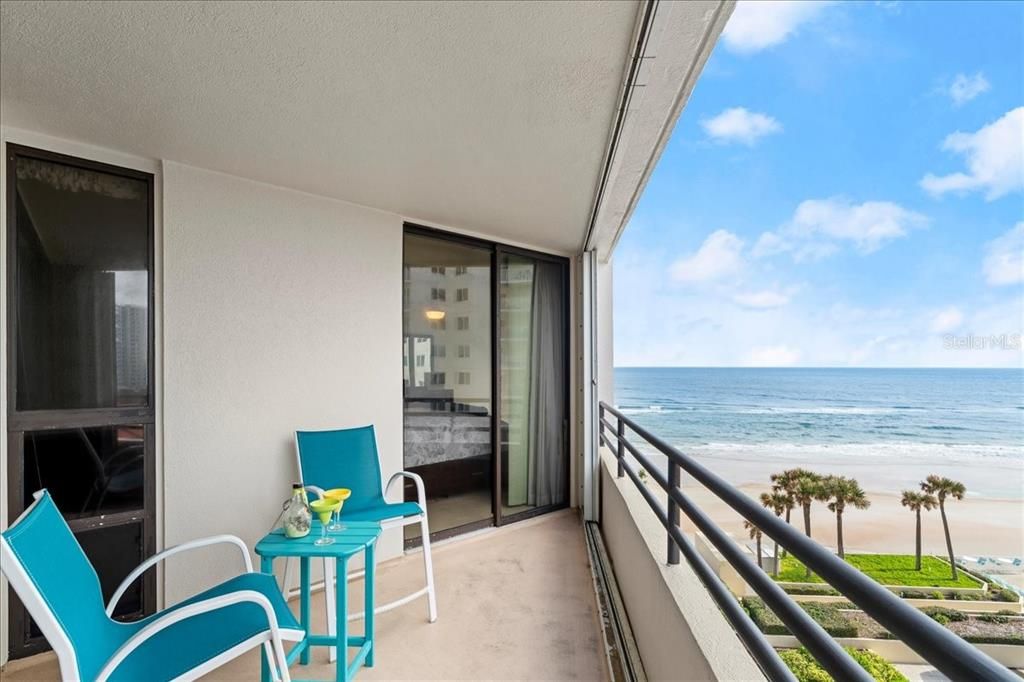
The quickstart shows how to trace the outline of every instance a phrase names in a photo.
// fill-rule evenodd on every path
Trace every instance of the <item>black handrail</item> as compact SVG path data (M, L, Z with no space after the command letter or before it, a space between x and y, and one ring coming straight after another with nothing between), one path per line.
M627 472L667 529L670 545L680 549L706 586L701 569L710 571L678 530L677 523L670 520L673 505L685 513L828 672L839 679L871 679L860 666L759 567L678 488L678 468L686 472L808 567L944 674L955 680L1020 681L1010 670L925 615L767 510L699 463L602 401L599 414L600 438L616 455L618 477ZM791 679L790 675L778 675L777 668L781 662L775 654L765 660L763 635L755 628L757 636L733 623L742 641L770 679ZM625 459L626 449L667 494L670 512L665 512ZM670 475L665 475L626 438L624 425L668 458ZM716 577L713 578L722 590L708 589L729 620L731 611L723 602L736 603ZM615 427L604 418L607 411L617 419ZM613 445L605 430L617 441Z

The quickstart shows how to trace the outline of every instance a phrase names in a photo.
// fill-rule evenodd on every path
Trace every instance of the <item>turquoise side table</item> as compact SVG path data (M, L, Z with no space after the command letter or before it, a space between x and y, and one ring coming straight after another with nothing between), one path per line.
M342 517L343 530L329 532L335 543L318 547L314 542L321 534L320 522L314 518L309 535L298 539L287 539L282 528L276 529L263 538L254 549L261 558L261 572L273 575L273 560L279 558L298 557L300 561L300 622L306 633L305 638L296 644L287 655L289 666L297 657L303 665L309 664L310 650L313 646L337 647L336 682L349 682L361 666L372 667L374 662L374 590L375 570L374 547L381 531L378 522L347 522ZM336 562L337 587L336 592L336 609L337 619L336 636L313 634L310 630L310 558L334 558ZM361 552L365 552L364 602L364 633L362 637L348 636L347 577L348 560ZM264 652L261 678L263 682L270 682L269 666ZM351 664L347 663L348 648L359 648Z

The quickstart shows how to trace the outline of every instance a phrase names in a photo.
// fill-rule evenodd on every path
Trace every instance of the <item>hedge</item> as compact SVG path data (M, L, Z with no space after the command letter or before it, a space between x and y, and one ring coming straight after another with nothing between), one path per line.
M786 586L782 589L788 594L795 595L815 595L836 596L840 595L840 592L831 587L796 587Z
M920 609L923 613L942 625L952 622L956 622L963 621L968 619L968 615L960 611L943 607L935 606L928 606Z
M1024 637L1013 635L1000 636L996 635L962 635L961 638L970 643L977 644L1002 644L1020 646L1024 646Z
M1016 591L1008 588L1004 588L992 589L991 586L989 591L991 600L996 601L1013 602L1015 603L1020 601L1021 597Z
M986 613L977 615L976 619L980 621L996 624L1005 624L1010 622L1010 616L1008 615L997 613Z
M857 627L837 608L832 604L809 602L803 602L798 605L829 634L834 637L857 637ZM767 608L761 599L754 597L742 599L742 604L750 617L760 630L766 634L775 634L779 635L790 634L787 628L771 610Z
M876 653L869 650L844 648L877 682L908 682L907 678L889 662Z
M778 652L780 657L795 676L799 682L832 682L833 678L814 660L805 648L798 649L787 649Z
M831 682L833 678L821 667L805 648L781 650L779 655L800 682ZM907 678L900 673L893 665L874 652L844 647L845 651L878 682L908 682Z

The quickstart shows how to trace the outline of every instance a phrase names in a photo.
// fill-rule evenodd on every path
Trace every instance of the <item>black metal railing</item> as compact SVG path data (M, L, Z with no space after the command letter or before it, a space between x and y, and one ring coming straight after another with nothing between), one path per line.
M599 440L614 452L617 460L617 477L629 476L667 531L667 563L677 564L682 553L766 676L772 680L795 680L793 675L729 590L684 536L679 527L679 512L683 512L818 662L837 680L869 680L873 679L802 608L723 531L681 491L679 481L683 470L751 523L944 674L954 680L1001 680L1021 682L1010 670L913 607L757 503L717 475L609 405L601 401L599 417ZM661 470L626 437L626 427L668 459L667 473ZM663 506L627 458L627 452L667 495ZM606 413L615 417L615 425L606 420Z

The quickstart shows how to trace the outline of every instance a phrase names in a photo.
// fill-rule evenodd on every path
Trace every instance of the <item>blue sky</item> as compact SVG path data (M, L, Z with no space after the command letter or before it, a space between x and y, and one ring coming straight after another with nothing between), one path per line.
M1024 328L1024 5L1012 2L740 3L704 70L614 255L616 366L1021 366L1024 354L1014 343Z

